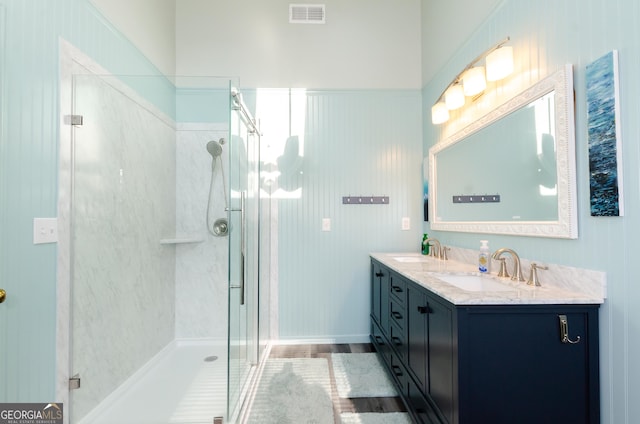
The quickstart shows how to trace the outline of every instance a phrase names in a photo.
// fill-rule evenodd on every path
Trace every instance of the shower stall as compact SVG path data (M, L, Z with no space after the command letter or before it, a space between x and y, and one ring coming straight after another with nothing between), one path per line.
M257 367L268 350L269 336L270 196L260 185L260 131L233 78L142 77L100 75L75 71L71 79L72 115L65 116L70 146L61 145L61 173L69 175L61 178L61 197L68 196L69 211L59 213L69 224L69 391L67 408L70 423L194 423L233 422L239 417Z

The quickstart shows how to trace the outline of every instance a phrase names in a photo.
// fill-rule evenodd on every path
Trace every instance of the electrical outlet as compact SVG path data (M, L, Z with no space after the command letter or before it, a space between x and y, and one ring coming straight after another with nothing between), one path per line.
M58 227L57 218L34 218L33 223L33 244L56 243L58 240Z
M410 218L408 217L403 217L402 220L402 230L410 230Z
M331 219L329 218L323 218L322 221L322 231L331 231Z

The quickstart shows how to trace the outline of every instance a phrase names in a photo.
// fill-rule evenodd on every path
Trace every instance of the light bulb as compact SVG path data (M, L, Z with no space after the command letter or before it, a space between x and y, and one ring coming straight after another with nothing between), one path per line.
M432 119L432 123L435 125L441 124L449 120L449 111L444 102L440 101L432 106L431 111Z
M462 76L463 89L466 96L473 96L480 93L485 90L486 86L485 73L484 67L478 66L467 70Z
M445 95L445 99L446 107L450 110L454 110L459 108L463 106L465 102L465 98L462 86L459 84L454 84L446 90Z
M504 78L512 73L514 68L513 59L513 48L510 46L503 46L490 53L486 58L486 77L488 81L496 81Z

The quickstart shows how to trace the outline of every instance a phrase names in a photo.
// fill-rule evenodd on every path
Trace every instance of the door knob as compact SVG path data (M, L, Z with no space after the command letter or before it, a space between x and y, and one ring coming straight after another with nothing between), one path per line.
M6 291L4 289L0 289L0 303L3 303L5 301L6 297Z

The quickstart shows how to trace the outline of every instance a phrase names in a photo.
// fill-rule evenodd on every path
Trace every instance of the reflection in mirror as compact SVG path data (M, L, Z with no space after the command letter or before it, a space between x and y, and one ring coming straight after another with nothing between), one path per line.
M575 157L574 150L572 69L570 65L555 74L539 82L521 94L461 131L430 149L430 176L432 191L432 214L431 229L442 230L568 238L577 238L577 222L575 202Z

